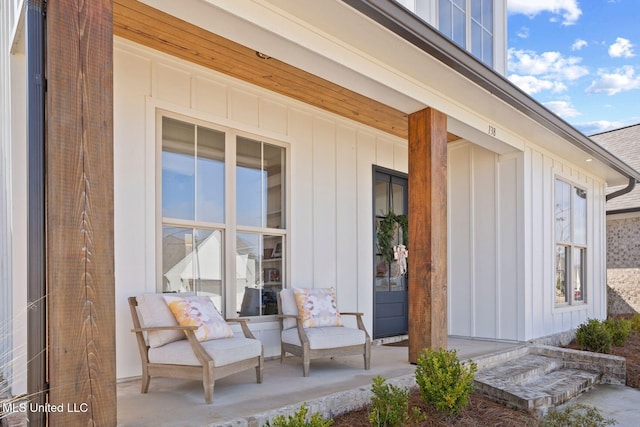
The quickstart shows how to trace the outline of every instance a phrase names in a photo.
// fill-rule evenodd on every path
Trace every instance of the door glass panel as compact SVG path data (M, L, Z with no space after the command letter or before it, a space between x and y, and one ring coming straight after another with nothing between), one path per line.
M391 197L391 201L392 211L397 214L401 214L404 213L405 201L405 195L406 187L402 185L393 183L391 187L392 189Z
M389 187L388 181L376 180L375 187L375 215L380 216L386 216L388 213Z
M163 249L162 256L163 292L193 292L199 295L211 296L217 308L223 312L222 299L222 232L218 230L195 229L181 227L163 226L163 235L162 239Z

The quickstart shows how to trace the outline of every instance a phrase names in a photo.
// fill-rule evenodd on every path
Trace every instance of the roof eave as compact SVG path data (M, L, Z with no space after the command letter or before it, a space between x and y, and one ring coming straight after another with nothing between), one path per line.
M386 0L341 0L395 34L441 62L546 128L622 175L640 182L640 173L609 152L536 101L505 78L488 67L445 37L434 28L394 1Z

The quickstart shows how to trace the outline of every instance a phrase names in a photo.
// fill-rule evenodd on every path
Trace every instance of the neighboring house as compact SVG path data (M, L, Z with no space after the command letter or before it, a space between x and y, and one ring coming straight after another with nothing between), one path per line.
M56 426L83 416L115 421L115 380L140 375L140 364L126 297L143 293L180 289L212 295L226 317L241 314L245 295L262 294L262 306L252 316L251 327L270 358L280 353L273 298L281 287L335 287L341 310L364 312L365 324L374 338L409 335L409 360L423 347L446 347L447 335L496 340L525 341L560 337L589 318L606 318L605 197L607 186L637 181L640 175L504 79L506 51L506 0L482 3L496 7L475 17L471 1L408 1L419 17L395 2L384 0L183 0L132 0L52 1L47 3L46 94L38 68L38 15L18 0L0 3L2 109L0 113L0 208L2 314L13 329L8 342L14 373L8 372L13 393L40 392L38 368L48 366L50 402L95 402L89 414L50 413L49 422ZM390 211L409 214L409 276L398 278L377 251L375 227ZM40 314L46 270L47 327L42 325ZM38 93L47 101L47 123L39 119ZM38 131L41 123L46 137L43 164ZM49 342L45 362L38 342ZM425 20L449 34L456 44L427 24Z
M636 186L633 190L606 203L607 237L607 274L608 296L608 315L640 312L640 187ZM593 140L637 170L640 170L640 123L622 128L616 129L590 136ZM615 191L620 189L615 187L610 190Z

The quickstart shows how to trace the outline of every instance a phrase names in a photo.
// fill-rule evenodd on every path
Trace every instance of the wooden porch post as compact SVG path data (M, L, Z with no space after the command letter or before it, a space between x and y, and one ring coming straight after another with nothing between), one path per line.
M47 68L46 217L48 333L49 341L49 404L62 406L62 412L49 412L49 426L85 425L116 426L114 230L113 211L113 27L112 0L48 0L47 5Z
M446 115L430 108L409 115L409 290L409 363L416 363L420 353L425 348L447 348L447 142Z

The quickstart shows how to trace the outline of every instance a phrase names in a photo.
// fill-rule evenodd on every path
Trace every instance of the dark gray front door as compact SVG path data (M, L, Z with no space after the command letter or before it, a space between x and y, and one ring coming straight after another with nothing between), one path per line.
M395 262L387 263L380 252L377 235L380 224L391 212L397 215L406 215L408 208L408 184L406 174L377 167L374 167L374 249L374 328L373 332L374 338L393 336L406 334L408 330L408 298L407 279L406 275L399 275L397 266ZM401 243L404 230L400 228L394 233L393 244Z

